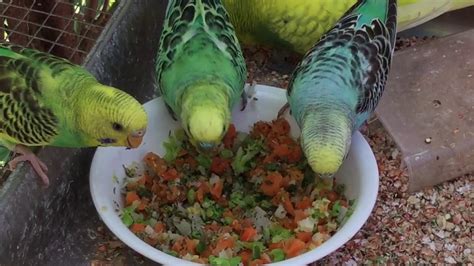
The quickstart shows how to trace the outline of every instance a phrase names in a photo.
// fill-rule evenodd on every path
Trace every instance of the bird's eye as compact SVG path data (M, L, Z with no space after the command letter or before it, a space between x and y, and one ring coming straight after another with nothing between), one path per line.
M119 131L123 130L123 126L121 124L117 123L113 123L112 126L115 131Z

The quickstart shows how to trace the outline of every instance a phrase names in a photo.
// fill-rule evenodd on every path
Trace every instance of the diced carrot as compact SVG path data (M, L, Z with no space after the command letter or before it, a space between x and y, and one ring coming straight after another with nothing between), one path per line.
M144 240L145 242L152 246L154 246L158 243L158 239L154 239L149 237L146 237Z
M283 194L285 195L283 199L283 206L288 213L292 215L294 215L295 210L294 209L293 205L290 199L288 194L287 193Z
M302 157L302 151L300 146L298 145L294 145L296 146L293 146L290 153L287 158L289 163L295 163L300 161Z
M232 147L237 136L237 132L235 126L232 124L230 124L228 129L223 139L223 143L225 147L226 148L228 149Z
M132 224L132 225L130 229L133 233L139 233L144 232L146 226L144 225L146 224L139 223L136 223Z
M268 196L274 196L279 192L282 185L282 180L283 178L280 173L276 172L273 172L265 178L260 187L263 193L264 194Z
M260 266L264 264L264 261L260 259L256 259L251 261L250 260L249 266Z
M198 243L198 240L186 238L185 240L186 246L186 250L191 254L195 254L196 252L196 247Z
M148 205L148 199L145 199L145 198L141 200L140 203L137 208L138 211L142 211L145 210L145 209Z
M304 210L303 210L298 209L294 211L294 214L295 222L298 222L308 217L308 213L307 215Z
M244 250L243 250L238 254L241 258L244 265L248 265L251 259L252 254L250 250L246 249Z
M283 245L283 250L288 258L294 257L302 253L304 250L306 246L305 242L301 241L303 240L296 239L293 239L286 241L284 247Z
M223 159L218 157L214 157L212 161L210 169L211 171L212 172L218 175L222 175L223 174L230 169L231 164L229 160Z
M216 246L214 250L213 249L213 253L218 254L219 252L228 248L232 249L235 245L235 240L231 237L223 237L225 238L221 238L216 242Z
M251 241L257 234L257 230L255 228L251 227L245 227L240 237L241 240L244 241Z
M179 178L179 174L177 170L174 168L170 168L161 174L161 178L162 176L163 180L167 180L166 181L177 179Z
M207 184L207 182L201 182L196 193L196 198L200 204L201 203L204 201L205 194L209 192L209 188Z
M290 150L288 146L289 145L284 144L280 144L282 145L277 146L273 151L274 154L280 158L285 158L290 154Z
M183 250L183 237L179 237L181 238L176 239L171 248L174 251L178 253Z
M157 222L154 227L155 232L160 233L164 232L166 228L165 224L161 222Z
M292 230L296 228L297 227L297 223L293 220L295 219L286 218L284 218L280 220L280 223L284 228Z
M219 199L220 198L222 194L224 181L221 179L220 179L214 184L213 185L211 189L210 188L210 193L215 200Z
M271 122L273 123L272 127L272 131L279 134L280 135L288 135L290 131L290 126L287 120L283 118L279 118Z
M167 168L166 161L158 155L152 152L148 152L150 153L147 153L144 159L145 162L147 166L153 169L157 175L161 175Z
M313 236L312 232L299 232L296 234L296 238L306 243L310 241L312 238L312 234Z
M140 198L135 191L130 191L126 193L126 206L127 206L131 205L134 201L139 200L140 200Z
M268 250L278 249L282 248L283 244L282 242L278 242L276 243L269 243L268 248L270 249Z
M303 210L308 208L311 207L311 201L309 197L305 196L304 195L303 199L302 199L295 204L296 209L298 209Z

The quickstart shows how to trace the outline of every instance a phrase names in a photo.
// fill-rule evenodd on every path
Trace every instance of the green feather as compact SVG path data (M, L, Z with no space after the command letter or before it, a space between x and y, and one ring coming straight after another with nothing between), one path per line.
M230 123L230 111L244 92L244 84L247 72L240 46L235 34L233 26L230 24L228 14L219 0L207 0L185 1L171 0L168 4L159 50L157 57L156 74L160 92L173 115L182 119L186 131L190 133L187 119L192 119L191 113L201 108L202 112L221 112L226 123ZM210 101L200 101L201 97ZM223 130L219 128L214 131ZM216 98L216 102L211 101Z
M12 149L18 144L29 146L42 146L46 145L66 147L84 147L104 145L112 145L127 146L127 134L146 129L147 118L143 108L133 97L117 89L100 84L91 74L81 67L75 65L64 59L34 50L6 44L0 44L0 144ZM113 123L121 124L122 130L113 129Z

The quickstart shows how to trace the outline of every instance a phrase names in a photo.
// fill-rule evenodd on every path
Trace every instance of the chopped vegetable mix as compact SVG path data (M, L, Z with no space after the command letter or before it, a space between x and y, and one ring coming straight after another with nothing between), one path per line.
M271 122L256 122L249 134L238 133L232 125L223 140L223 144L208 154L199 154L188 141L184 131L179 130L164 143L166 153L163 157L150 152L144 158L145 170L125 169L127 176L124 199L124 208L121 215L123 223L135 234L149 244L169 254L191 261L213 265L260 265L292 258L317 247L332 236L351 212L351 203L343 195L343 187L316 177L310 170L303 156L299 143L290 137L290 126L286 120L278 119Z

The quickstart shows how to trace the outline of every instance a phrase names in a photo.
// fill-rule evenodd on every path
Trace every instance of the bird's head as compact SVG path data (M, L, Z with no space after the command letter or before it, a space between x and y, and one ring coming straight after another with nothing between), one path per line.
M79 115L79 126L87 146L122 146L130 148L136 148L141 144L146 131L148 120L147 115L142 105L134 98L128 94L120 90L110 87L101 85L97 85L91 91L91 96L88 101L84 102Z
M350 119L338 114L329 113L328 114L309 116L302 121L301 144L303 151L312 170L322 178L330 178L334 177L344 161L348 153L351 143L352 128Z
M230 112L228 108L208 105L204 105L202 106L196 106L190 114L183 120L184 126L192 144L201 151L207 151L213 148L219 144L227 131L230 123Z

